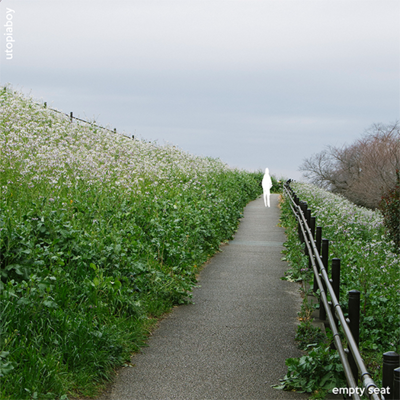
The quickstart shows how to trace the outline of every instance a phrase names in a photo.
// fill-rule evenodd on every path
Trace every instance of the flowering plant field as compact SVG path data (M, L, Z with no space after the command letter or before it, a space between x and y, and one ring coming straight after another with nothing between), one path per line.
M355 289L361 291L360 330L360 350L368 369L373 373L375 381L380 382L382 354L388 351L400 352L400 257L394 251L394 243L390 241L383 225L382 213L356 206L347 200L310 184L292 183L292 187L301 201L306 201L316 219L316 225L322 227L323 237L329 239L329 265L333 258L341 258L341 269L340 304L346 316L347 312L348 291ZM286 246L287 258L291 266L291 274L296 279L310 279L312 271L308 271L308 262L300 250L302 246L298 240L296 223L288 223L289 219L293 218L288 203L284 202L282 206L282 217L290 242Z
M221 242L232 237L245 204L261 193L261 173L252 173L230 168L219 160L196 157L170 145L163 146L118 135L91 125L72 123L64 114L58 114L7 88L0 92L1 113L0 130L1 155L0 164L0 263L1 267L0 322L0 358L1 398L8 399L38 398L42 399L67 398L68 394L94 395L97 385L111 377L114 367L129 363L130 354L143 344L154 319L173 306L187 301L199 266L218 250Z

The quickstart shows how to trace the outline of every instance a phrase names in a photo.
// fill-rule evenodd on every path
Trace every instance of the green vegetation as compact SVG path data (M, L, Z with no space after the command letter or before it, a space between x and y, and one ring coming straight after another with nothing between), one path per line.
M298 358L290 358L285 361L288 368L288 372L282 380L282 384L275 386L276 389L312 393L311 399L325 399L326 393L335 387L346 387L346 382L344 378L343 367L340 361L339 355L337 351L331 350L329 346L310 346L308 354Z
M323 237L330 239L329 256L330 263L333 258L341 258L341 274L340 305L347 317L348 291L355 289L361 291L360 340L359 348L365 363L379 387L381 380L382 354L387 351L400 351L400 292L400 258L393 250L393 243L387 235L383 223L383 218L380 212L358 207L341 197L308 184L294 183L292 187L301 200L307 202L317 220L317 225L323 226ZM314 330L307 325L310 318L309 305L304 303L300 319L305 321L299 326L297 335L303 348L308 337L311 345L309 354L298 361L288 361L289 371L279 388L287 390L295 389L314 393L315 398L323 398L325 392L331 388L332 379L322 373L310 381L306 379L310 365L316 365L312 358L320 358L329 364L336 364L334 355L328 357L325 353L326 343L318 344ZM284 279L292 281L305 281L312 284L312 272L308 268L308 261L304 254L304 247L298 239L297 224L287 201L282 201L281 225L285 227L287 238L284 253L290 267ZM340 372L340 367L334 365L332 371ZM329 328L326 333L331 336ZM346 347L344 336L342 341Z
M270 190L270 193L282 193L283 191L283 184L288 180L284 178L278 179L273 175L271 175L272 186ZM256 171L258 172L254 172L254 177L259 183L261 193L262 193L262 189L261 184L264 174L265 173L261 170Z
M0 99L3 117L0 123L1 156L0 161L0 263L1 267L0 322L0 391L2 399L65 399L72 395L95 395L100 386L111 378L115 368L129 362L130 355L145 343L146 337L156 318L176 304L187 302L199 267L213 254L218 251L220 243L232 237L245 204L261 194L260 175L229 168L219 160L195 157L172 146L165 146L129 139L92 126L71 123L67 117L53 112L8 89L0 92Z
M400 171L396 170L397 179L397 183L393 189L389 190L383 195L379 204L379 207L383 214L384 218L384 224L388 231L389 237L393 240L395 247L395 251L400 252Z
M299 348L303 350L307 350L309 346L315 346L321 344L326 341L326 337L320 328L312 325L312 319L308 319L301 322L297 329L297 332L295 338Z
M272 186L270 192L273 193L282 193L283 189L283 184L288 180L284 178L282 178L278 180L273 174L271 177L272 182Z

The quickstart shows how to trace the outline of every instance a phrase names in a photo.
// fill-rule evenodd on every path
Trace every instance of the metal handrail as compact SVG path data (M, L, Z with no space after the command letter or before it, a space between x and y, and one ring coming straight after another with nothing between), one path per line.
M371 400L384 400L383 395L381 399L376 393L370 393L370 388L378 388L367 370L358 348L336 296L325 267L321 259L310 228L309 227L301 207L295 203L287 187L291 188L285 183L284 190L291 202L290 206L300 225L308 252L308 254L313 255L310 259L318 287L320 291L320 295L328 317L328 321L333 334L336 349L338 350L348 385L354 389L357 385L344 351L332 312L330 308L326 293L317 268L316 261L317 261L324 283L329 294L337 317L341 325L349 347L361 377L365 391ZM358 393L354 393L351 397L355 400L360 399Z

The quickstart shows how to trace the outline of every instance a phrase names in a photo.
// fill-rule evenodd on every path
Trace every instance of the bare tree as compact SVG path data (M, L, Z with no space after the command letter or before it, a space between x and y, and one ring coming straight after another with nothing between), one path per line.
M382 194L394 187L400 180L400 128L397 122L391 125L375 124L367 130L366 135L349 146L337 147L330 147L304 161L300 168L312 183L343 195L357 204L373 208L377 208Z
M307 159L306 158L300 168L301 171L304 171L304 176L312 183L320 187L327 189L332 189L334 186L333 172L334 170L334 161L329 149L316 154Z

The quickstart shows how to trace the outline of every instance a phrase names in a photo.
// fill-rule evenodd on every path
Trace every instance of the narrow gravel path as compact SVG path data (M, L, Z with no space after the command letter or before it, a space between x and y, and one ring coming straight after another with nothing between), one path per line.
M248 400L307 399L307 395L280 391L272 388L286 372L285 359L301 355L294 342L297 313L300 309L301 299L296 284L280 280L287 266L281 259L282 244L285 240L284 230L277 226L279 220L278 195L271 195L271 208L265 208L261 198L252 202L245 208L244 215L234 239L217 254L201 272L198 287L193 290L193 304L178 307L164 319L149 340L149 345L132 358L133 368L125 368L121 370L108 396L109 400L178 399L182 400L243 399Z

